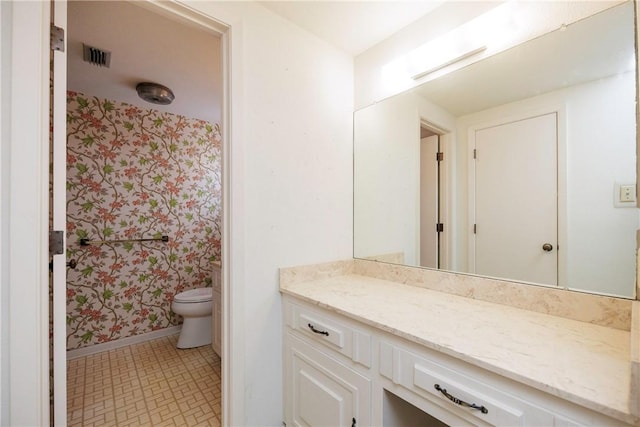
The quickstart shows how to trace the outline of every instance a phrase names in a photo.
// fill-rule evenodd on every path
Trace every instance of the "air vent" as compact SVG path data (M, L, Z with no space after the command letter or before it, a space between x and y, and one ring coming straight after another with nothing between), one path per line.
M110 68L111 52L107 51L94 47L83 44L83 57L84 61L98 66Z

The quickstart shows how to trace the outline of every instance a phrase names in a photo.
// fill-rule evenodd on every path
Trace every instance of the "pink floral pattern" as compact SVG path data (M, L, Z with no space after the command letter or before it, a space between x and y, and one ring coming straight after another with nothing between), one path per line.
M77 269L68 271L67 288L67 349L75 349L177 325L180 321L170 308L174 295L184 290L211 285L212 261L220 258L221 214L221 137L219 125L175 115L72 92L67 93L67 211L68 259L77 259ZM169 235L169 242L113 243L80 247L79 239L114 240L156 237Z

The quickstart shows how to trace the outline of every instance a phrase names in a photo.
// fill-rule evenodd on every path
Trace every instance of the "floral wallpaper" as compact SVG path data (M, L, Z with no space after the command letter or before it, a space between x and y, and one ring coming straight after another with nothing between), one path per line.
M72 92L67 93L67 210L68 260L77 259L77 269L68 269L67 288L67 349L74 349L148 332L179 324L181 320L170 309L174 295L184 290L211 285L212 261L220 259L221 217L221 136L220 125ZM108 241L157 237L168 235L169 241L135 242L79 245L80 239Z

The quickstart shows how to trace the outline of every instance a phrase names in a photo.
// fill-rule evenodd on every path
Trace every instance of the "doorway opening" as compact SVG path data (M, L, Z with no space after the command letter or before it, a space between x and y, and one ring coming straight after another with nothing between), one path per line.
M420 122L420 177L419 190L420 194L419 211L419 266L437 269L447 268L446 257L446 236L445 232L451 224L445 224L446 204L446 176L445 147L448 136L447 132L423 119Z
M64 350L54 349L54 355L65 355L67 348L80 357L176 332L180 320L171 310L171 300L180 291L212 285L214 273L210 263L221 260L223 252L222 191L229 184L222 181L223 137L227 133L223 106L223 45L220 28L195 23L188 12L176 14L177 8L125 2L68 2L68 80L66 94L68 129L66 137L67 197L67 257L77 260L76 270L68 269L69 286L54 284L54 289L65 289L67 310L54 305L54 317L65 311L67 331L62 331ZM175 110L145 103L135 95L136 83L150 81L171 87L176 94ZM82 43L109 50L111 43L111 70L91 64L80 73L73 63L82 53ZM56 387L53 417L58 425L66 406ZM154 28L178 42L177 48L157 36L145 46L144 36L153 33ZM185 64L189 58L215 58L215 68ZM194 72L203 69L216 93L198 83ZM66 378L63 358L58 357L54 364L54 378ZM137 68L145 54L159 55L162 65L147 63ZM198 37L217 41L217 45L198 46L193 40ZM206 105L199 102L200 92L216 100ZM109 18L107 7L114 7L122 16ZM221 294L228 288L218 269ZM90 22L91 9L98 9L96 21ZM101 244L80 245L82 238ZM115 29L115 33L104 34L105 25ZM60 344L59 328L54 334L54 342ZM193 39L189 44L179 37L185 34ZM217 300L218 313L226 305ZM185 68L177 71L170 66L178 64ZM217 406L221 407L221 395L217 392ZM139 242L147 238L158 239L150 242ZM137 27L145 34L133 34ZM217 321L218 326L226 323L222 318ZM215 417L222 422L219 409ZM114 239L132 242L113 243ZM124 47L133 49L124 54ZM219 388L222 373L218 372ZM161 25L151 21L164 20ZM129 25L125 30L117 25ZM175 57L176 51L185 57Z

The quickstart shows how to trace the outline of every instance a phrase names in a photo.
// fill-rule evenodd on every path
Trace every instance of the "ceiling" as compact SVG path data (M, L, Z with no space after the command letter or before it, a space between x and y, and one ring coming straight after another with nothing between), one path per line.
M263 6L280 15L306 30L327 41L336 47L355 56L361 53L394 34L402 28L415 21L442 4L445 0L420 0L408 1L404 0L370 1L366 0L354 1L317 1L295 0L293 1L259 1Z
M222 85L220 39L215 35L155 13L132 2L114 1L68 1L67 84L69 90L135 105L143 108L154 109L206 120L219 123L221 114L221 91ZM176 97L172 105L164 106L147 103L138 97L135 88L138 83L145 81L159 83L172 89ZM110 68L100 67L83 61L83 43L112 52Z

